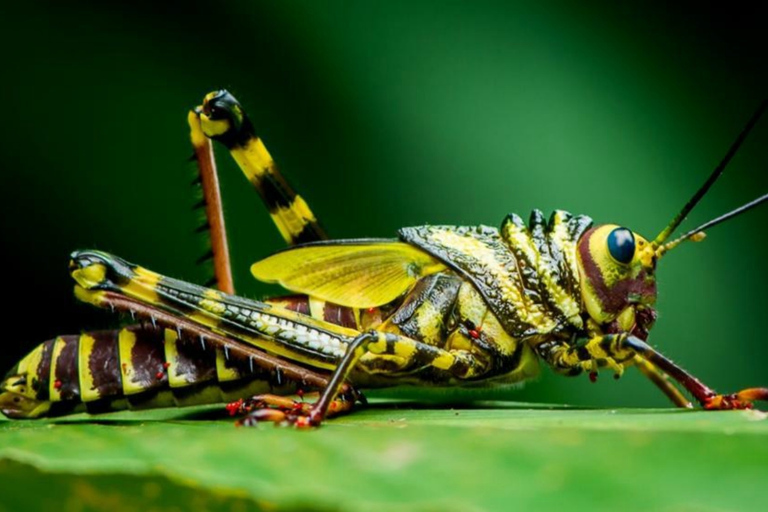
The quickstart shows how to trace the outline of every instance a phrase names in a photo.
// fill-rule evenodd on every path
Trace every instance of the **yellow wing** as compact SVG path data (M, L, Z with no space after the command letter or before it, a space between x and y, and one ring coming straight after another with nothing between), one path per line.
M277 253L252 265L251 272L258 280L270 283L278 283L290 291L305 294L348 307L363 308L380 306L390 302L405 292L421 277L443 270L445 266L434 258L416 247L401 242L386 240L350 240L335 242L324 242L300 246Z

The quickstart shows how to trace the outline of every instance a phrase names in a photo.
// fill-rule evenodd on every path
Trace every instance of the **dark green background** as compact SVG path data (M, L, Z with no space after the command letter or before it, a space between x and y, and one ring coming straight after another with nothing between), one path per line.
M425 223L498 224L506 213L561 208L624 225L652 238L681 206L720 158L768 89L765 26L756 8L669 7L660 2L626 7L603 1L584 8L556 2L513 5L507 2L386 2L305 3L187 2L182 8L141 3L17 3L0 7L2 58L1 228L4 254L3 370L35 344L54 335L109 325L107 316L74 303L66 267L69 252L77 248L100 248L169 275L202 283L208 275L193 262L205 249L195 227L185 115L210 90L226 86L244 103L277 161L335 238L392 236L398 227ZM727 391L768 383L766 333L766 224L768 209L764 208L714 230L702 245L682 247L660 265L659 320L650 341L710 384ZM283 246L265 211L234 166L225 161L222 178L239 293L257 297L271 291L254 283L247 271L249 264ZM666 405L665 398L633 372L617 384L605 375L597 385L549 374L517 395L517 399L611 406ZM768 190L768 121L763 121L689 224L702 222Z

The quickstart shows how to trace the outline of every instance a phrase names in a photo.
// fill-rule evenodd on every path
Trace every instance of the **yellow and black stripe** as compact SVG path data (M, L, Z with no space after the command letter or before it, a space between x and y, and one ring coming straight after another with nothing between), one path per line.
M434 256L471 281L509 334L519 339L550 334L583 328L580 281L576 253L577 242L593 221L585 216L574 216L564 211L555 211L547 224L540 211L534 210L529 227L515 214L509 215L502 224L501 230L486 226L424 226L400 229L399 233L401 238Z
M285 374L264 369L242 354L217 347L203 347L193 340L179 338L175 330L150 327L131 326L120 330L99 331L80 335L61 336L44 342L23 358L4 381L0 390L0 410L9 417L24 418L61 415L81 411L95 413L116 410L190 405L225 402L260 393L275 392L291 393L302 384L288 379Z
M72 274L77 282L76 293L80 299L104 308L104 293L109 292L121 294L141 304L149 305L187 319L217 334L233 338L278 356L305 363L314 368L332 368L336 360L343 355L348 341L357 335L358 331L322 321L265 303L230 295L157 274L141 267L129 263L115 256L96 251L82 251L72 255Z
M246 177L258 191L267 207L274 222L286 242L290 245L327 239L326 234L304 199L298 195L279 171L263 142L256 134L252 123L237 100L226 89L206 94L202 106L195 110L195 114L199 117L201 129L205 136L220 142L226 146Z

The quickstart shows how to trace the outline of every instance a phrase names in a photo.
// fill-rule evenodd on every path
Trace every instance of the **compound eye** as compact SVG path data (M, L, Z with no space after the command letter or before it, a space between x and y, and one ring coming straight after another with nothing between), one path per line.
M635 240L632 231L626 228L620 227L615 229L608 235L607 242L608 248L611 255L617 262L627 264L631 262L634 256L635 250Z

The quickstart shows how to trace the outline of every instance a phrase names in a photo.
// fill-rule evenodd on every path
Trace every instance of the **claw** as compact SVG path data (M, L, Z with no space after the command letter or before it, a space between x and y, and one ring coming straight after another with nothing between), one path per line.
M244 416L235 423L239 426L253 426L261 422L272 422L278 426L293 426L297 428L307 428L318 427L327 417L350 411L356 402L366 403L365 397L351 386L344 385L340 394L323 407L321 398L313 402L305 401L309 393L299 392L300 401L284 396L268 394L258 395L245 399L241 399L227 404L226 409L231 416ZM317 395L314 391L311 395Z
M266 394L268 395L258 395L245 400L241 399L228 404L226 408L231 416L245 415L236 422L236 426L253 426L265 422L271 422L278 426L294 426L298 428L305 428L319 425L320 421L315 418L316 414L311 403L296 401L287 397Z
M708 398L703 405L706 410L723 410L746 409L753 409L753 401L768 401L768 388L749 388L733 394L725 395L717 394Z
M273 408L260 408L251 411L243 418L236 422L236 426L255 426L260 423L267 422L271 422L276 426L293 426L297 428L309 428L319 426L320 421L316 416L315 411L309 409L305 411L303 410L286 411Z

